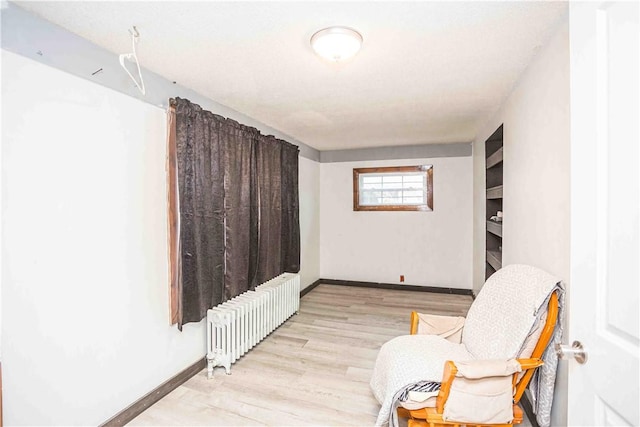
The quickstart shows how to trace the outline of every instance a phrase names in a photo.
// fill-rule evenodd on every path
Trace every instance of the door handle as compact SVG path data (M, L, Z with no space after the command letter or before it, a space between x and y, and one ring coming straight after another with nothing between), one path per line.
M555 349L556 354L560 359L567 360L573 358L580 364L585 364L588 359L588 355L583 346L579 341L574 341L571 346L559 344L560 343L556 344Z

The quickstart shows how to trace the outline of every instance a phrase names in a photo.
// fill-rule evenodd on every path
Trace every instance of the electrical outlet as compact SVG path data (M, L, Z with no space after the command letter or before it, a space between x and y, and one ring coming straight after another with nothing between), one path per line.
M405 278L404 275L400 275L400 281L401 283L404 282Z

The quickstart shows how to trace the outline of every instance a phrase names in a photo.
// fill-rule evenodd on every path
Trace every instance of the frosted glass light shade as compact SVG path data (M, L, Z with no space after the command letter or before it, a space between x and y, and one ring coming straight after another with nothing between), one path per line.
M345 27L329 27L316 32L311 38L311 45L314 50L319 56L328 60L338 62L352 57L358 52L362 44L363 40L362 36L355 30Z

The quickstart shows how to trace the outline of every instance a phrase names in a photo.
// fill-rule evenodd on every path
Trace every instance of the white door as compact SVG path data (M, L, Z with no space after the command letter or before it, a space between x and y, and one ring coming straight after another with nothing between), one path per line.
M568 341L580 340L588 354L587 364L581 365L574 360L568 361L569 367L568 421L570 425L639 425L639 305L640 267L639 208L640 202L639 97L639 59L640 53L639 2L572 3L570 7L571 75L571 194L571 273Z

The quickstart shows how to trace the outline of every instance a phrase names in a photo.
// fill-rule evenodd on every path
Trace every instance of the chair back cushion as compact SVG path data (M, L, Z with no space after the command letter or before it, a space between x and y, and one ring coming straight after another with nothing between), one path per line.
M536 267L524 265L509 265L497 271L486 282L473 303L467 315L463 332L462 342L474 357L480 359L507 359L518 357L527 338L543 316L548 299L560 280Z

